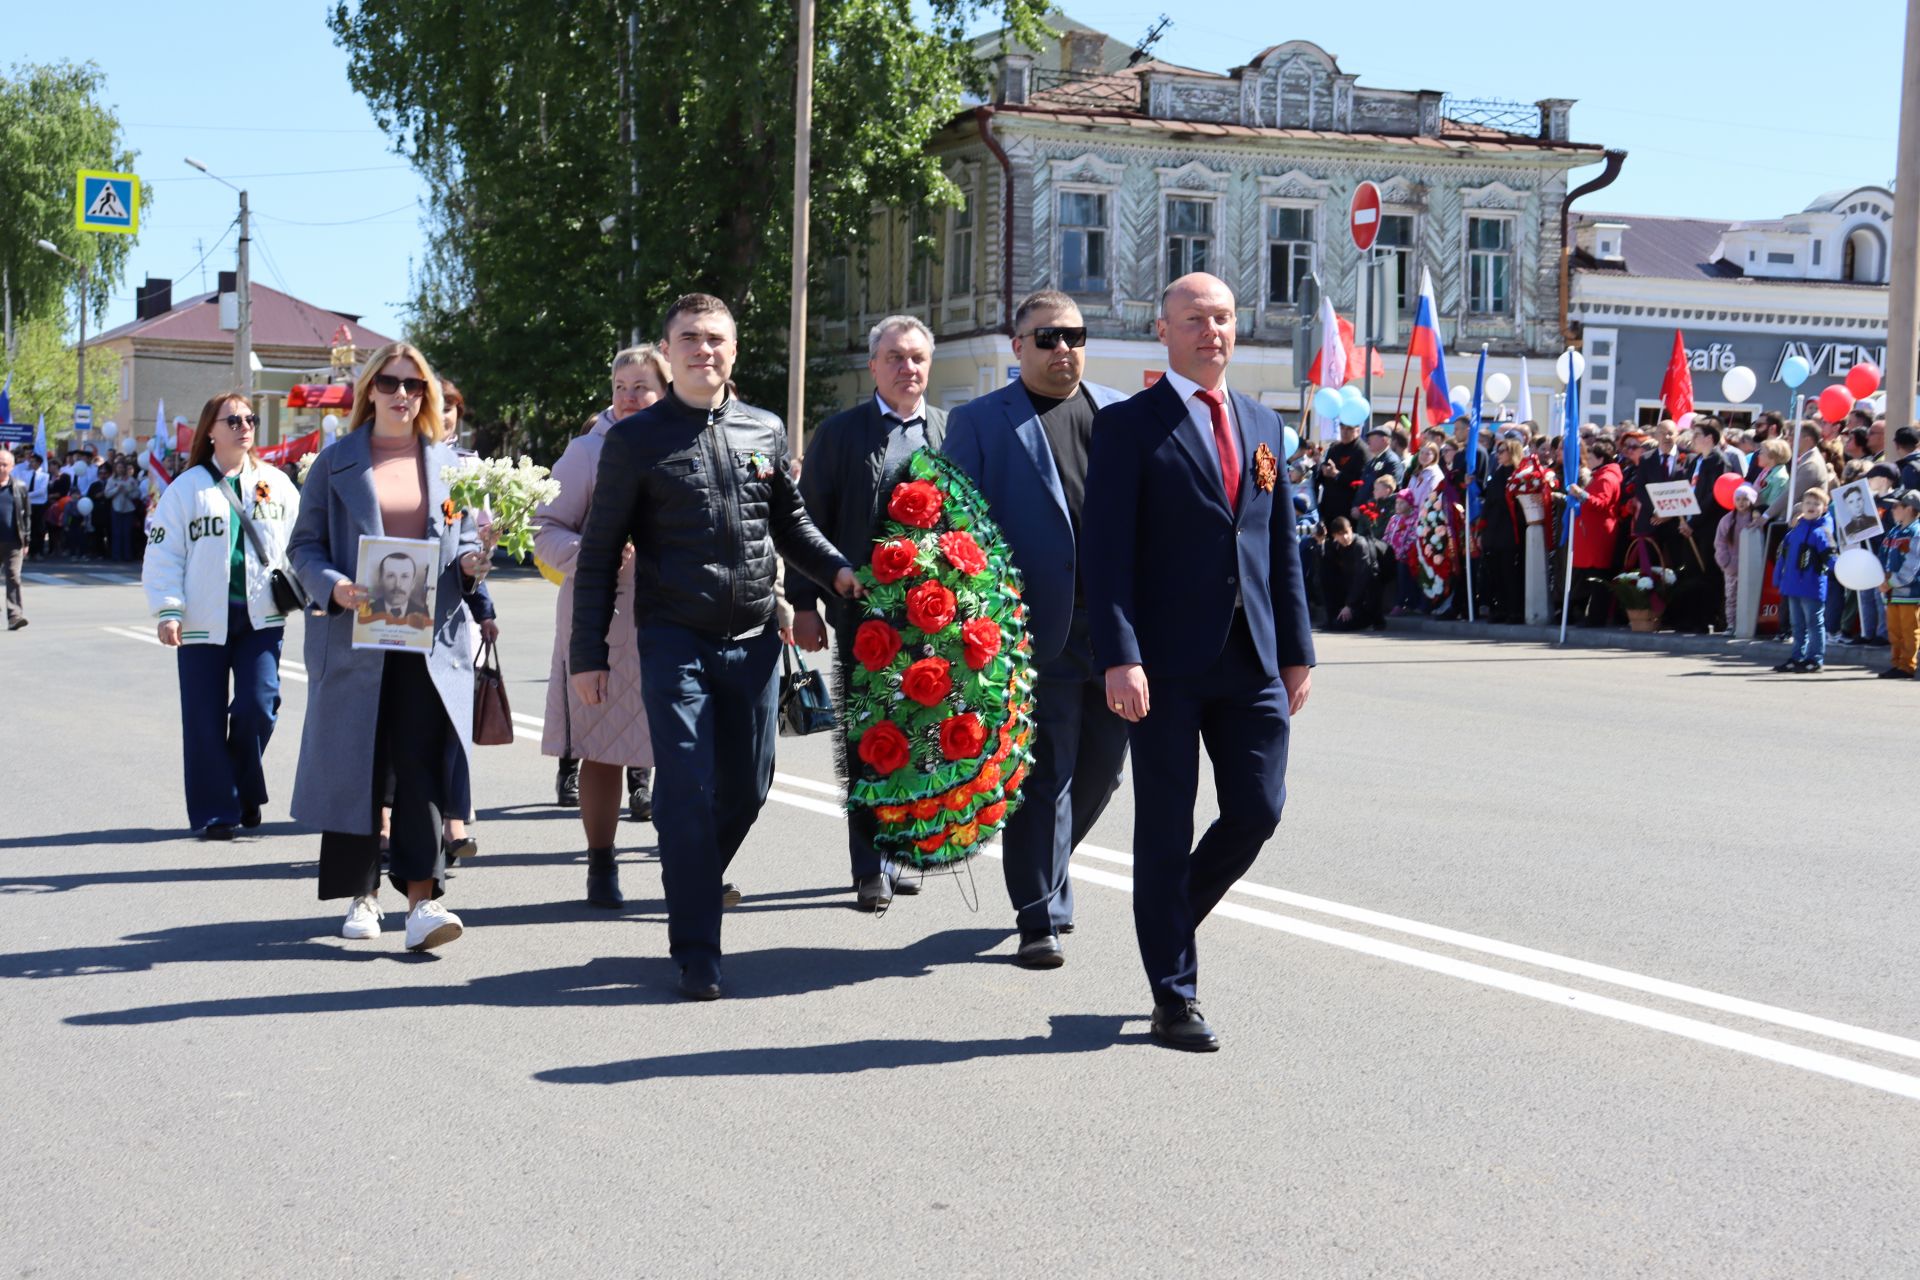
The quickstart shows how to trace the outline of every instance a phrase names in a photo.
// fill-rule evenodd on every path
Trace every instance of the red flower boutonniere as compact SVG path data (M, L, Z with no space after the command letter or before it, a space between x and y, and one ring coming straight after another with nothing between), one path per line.
M254 488L254 497L256 502L266 502L271 500L271 488L265 481L259 481Z
M1263 442L1257 448L1254 460L1256 485L1261 491L1272 492L1277 482L1278 462L1276 456L1267 444Z
M449 498L443 500L440 510L443 517L447 523L451 524L456 519L456 513L453 501Z

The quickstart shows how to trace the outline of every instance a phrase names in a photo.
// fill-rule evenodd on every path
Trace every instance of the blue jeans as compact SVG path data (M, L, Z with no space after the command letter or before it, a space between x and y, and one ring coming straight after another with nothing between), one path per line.
M281 702L279 668L284 629L277 626L254 630L245 604L229 604L228 633L225 644L184 644L176 650L181 700L186 801L190 826L197 830L211 823L238 824L243 806L261 806L268 800L262 758L274 728Z
M1824 606L1821 600L1790 595L1785 600L1789 613L1793 639L1792 660L1809 662L1823 666L1826 644Z
M1887 638L1887 622L1885 601L1876 588L1858 593L1859 600L1860 634L1862 640L1882 640Z
M639 628L642 694L655 754L654 815L667 906L670 955L683 962L694 956L720 957L722 888L725 873L763 806L772 781L777 721L779 634L771 625L759 636L742 640L716 638L671 624L650 624Z

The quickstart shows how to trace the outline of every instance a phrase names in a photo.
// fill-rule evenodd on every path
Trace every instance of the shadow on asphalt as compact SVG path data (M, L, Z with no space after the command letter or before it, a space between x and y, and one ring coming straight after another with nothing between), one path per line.
M11 836L0 839L0 851L15 849L162 843L169 842L197 845L202 843L192 831L181 828L128 828L105 830L64 832L32 836ZM277 822L237 833L234 843L242 843L268 837L300 835L305 828L291 822Z
M945 1066L979 1059L1028 1055L1098 1052L1120 1044L1147 1044L1152 1040L1146 1032L1122 1033L1125 1023L1146 1020L1138 1013L1127 1015L1058 1014L1051 1017L1049 1034L1031 1037L953 1041L889 1039L860 1040L840 1044L719 1050L554 1069L536 1073L534 1078L548 1083L606 1085L653 1079L833 1075L916 1066Z
M64 1021L77 1026L139 1025L199 1019L469 1006L530 1008L607 1007L678 1002L678 967L662 955L597 958L582 965L476 978L459 985L427 985L225 998L76 1015ZM184 960L293 959L391 960L430 965L442 957L406 953L392 936L361 946L288 936L287 922L254 923L194 926L131 938L126 945L0 956L0 977L50 977L131 971ZM951 964L992 963L985 956L1010 934L1007 929L971 929L935 933L896 950L788 947L738 953L724 960L728 997L753 999L808 994L881 979L922 977ZM507 924L552 923L604 915L580 902L462 911L478 931ZM628 905L664 910L663 901ZM651 923L629 913L613 919Z
M309 861L242 865L218 865L79 873L67 875L24 875L0 877L0 895L32 893L63 892L84 888L136 884L183 883L213 883L255 880L277 880L311 878L316 875L317 862Z

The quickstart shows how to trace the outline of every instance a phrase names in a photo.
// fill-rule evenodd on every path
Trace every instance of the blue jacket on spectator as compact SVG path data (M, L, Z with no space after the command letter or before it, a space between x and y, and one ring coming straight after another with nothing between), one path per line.
M1889 598L1892 603L1920 603L1920 521L1902 524L1893 524L1881 540L1880 555L1891 589Z
M1775 584L1783 596L1825 601L1827 591L1827 570L1834 551L1829 519L1824 515L1817 519L1802 518L1793 526L1783 543L1775 569Z

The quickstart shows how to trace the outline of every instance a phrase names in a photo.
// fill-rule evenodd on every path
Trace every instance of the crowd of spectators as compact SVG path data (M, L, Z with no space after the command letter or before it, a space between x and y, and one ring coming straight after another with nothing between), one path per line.
M47 459L28 449L21 451L15 470L27 487L31 509L31 556L87 561L133 562L140 558L144 549L144 522L153 497L148 476L137 458L111 449L103 455L90 446Z

